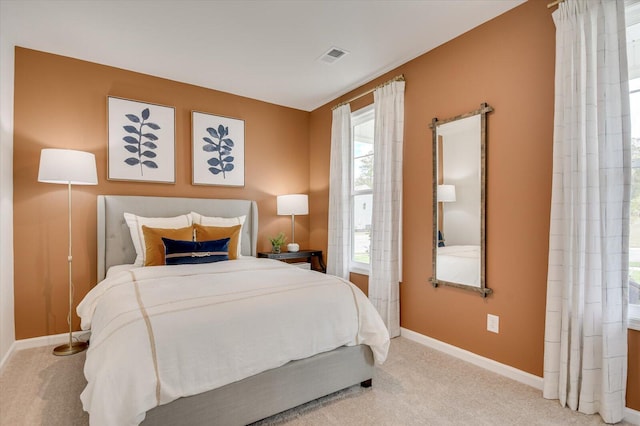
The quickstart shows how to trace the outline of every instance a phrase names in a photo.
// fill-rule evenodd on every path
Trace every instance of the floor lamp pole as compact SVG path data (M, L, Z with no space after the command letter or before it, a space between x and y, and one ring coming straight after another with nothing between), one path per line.
M55 347L52 354L61 356L70 355L86 350L89 345L85 342L73 342L72 327L72 313L74 289L72 279L72 195L71 182L68 182L68 276L69 298L69 310L67 320L69 327L69 343Z

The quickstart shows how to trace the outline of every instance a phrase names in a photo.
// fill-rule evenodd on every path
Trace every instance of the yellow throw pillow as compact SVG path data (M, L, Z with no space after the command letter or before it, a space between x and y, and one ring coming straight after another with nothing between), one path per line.
M193 228L192 226L174 229L156 228L151 228L143 224L142 229L144 237L145 249L145 262L144 266L152 266L165 265L165 248L161 237L169 238L175 240L193 241Z
M240 251L238 248L240 233L242 225L238 225L229 227L205 226L194 223L193 227L195 231L195 241L203 241L216 240L226 238L230 238L229 245L229 260L237 259L237 255Z

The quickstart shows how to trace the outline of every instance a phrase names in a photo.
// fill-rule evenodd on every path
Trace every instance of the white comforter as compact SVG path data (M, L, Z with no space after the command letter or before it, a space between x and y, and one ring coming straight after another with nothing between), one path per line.
M472 286L476 287L480 287L480 246L474 245L453 245L455 246L438 247L437 256L437 264L436 268L437 274L437 278L440 280Z
M179 398L207 391L281 365L344 345L368 344L378 364L385 360L389 345L388 333L380 317L364 294L352 284L332 276L302 269L269 259L242 258L238 260L199 265L162 266L138 268L113 274L90 291L77 308L84 330L91 329L92 333L84 371L88 383L81 396L84 409L89 412L91 425L137 425L144 419L146 411Z

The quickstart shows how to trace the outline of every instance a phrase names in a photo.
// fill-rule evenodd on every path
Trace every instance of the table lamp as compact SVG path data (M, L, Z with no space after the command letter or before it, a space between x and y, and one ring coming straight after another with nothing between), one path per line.
M437 200L439 203L452 202L456 202L456 196L455 185L443 185L437 185ZM442 248L445 244L444 236L442 230L440 229L438 231L438 246ZM441 204L439 204L438 212L439 222L439 228L443 228L442 224L443 219L443 209Z
M288 195L283 195L277 196L277 215L291 215L291 224L292 232L291 241L287 246L287 250L290 252L295 252L299 251L299 245L295 241L295 215L308 215L308 195L304 194L290 194Z
M437 185L437 202L456 202L456 196L455 185Z

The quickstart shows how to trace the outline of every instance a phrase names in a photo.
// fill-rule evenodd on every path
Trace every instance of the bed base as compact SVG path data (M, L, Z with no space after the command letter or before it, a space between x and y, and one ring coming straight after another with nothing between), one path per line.
M179 399L168 404L150 410L141 425L145 426L186 425L200 426L221 425L246 425L359 383L364 387L371 387L374 364L372 352L367 345L343 347L308 358L290 362L281 367L267 371L204 393Z

